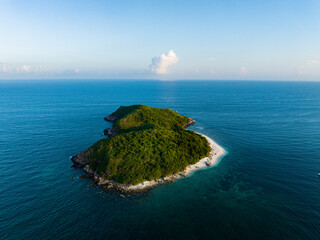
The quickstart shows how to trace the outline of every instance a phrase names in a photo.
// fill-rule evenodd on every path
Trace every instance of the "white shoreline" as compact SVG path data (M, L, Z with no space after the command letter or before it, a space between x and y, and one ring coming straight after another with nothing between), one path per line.
M187 166L185 170L176 174L171 175L166 177L154 180L148 181L135 185L130 185L115 183L116 182L113 183L118 189L129 192L142 191L150 188L165 182L171 182L181 177L185 177L189 175L195 171L201 169L214 166L218 164L220 158L222 158L226 153L226 151L219 145L210 138L208 136L198 133L200 135L206 138L210 146L211 150L209 156L202 159L198 162L195 164Z

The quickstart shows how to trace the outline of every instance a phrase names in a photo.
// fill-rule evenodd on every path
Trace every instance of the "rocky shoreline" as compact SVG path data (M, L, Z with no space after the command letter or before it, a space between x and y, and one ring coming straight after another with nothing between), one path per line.
M182 177L186 177L196 170L213 166L218 163L218 160L226 153L224 149L207 136L201 135L206 138L210 145L211 151L208 157L202 159L195 164L187 166L184 171L154 180L144 182L136 185L128 184L124 184L118 183L113 180L106 179L96 172L89 167L88 162L93 149L88 149L72 157L71 159L75 168L82 168L86 174L79 177L82 178L93 178L93 185L101 185L105 189L114 189L122 193L137 193L146 191L151 188L164 183L172 183L177 179Z

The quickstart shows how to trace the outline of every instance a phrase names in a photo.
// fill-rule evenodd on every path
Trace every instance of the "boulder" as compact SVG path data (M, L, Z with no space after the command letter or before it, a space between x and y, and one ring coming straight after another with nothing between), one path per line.
M79 178L84 179L86 179L90 177L87 175L80 175Z
M98 181L98 177L95 175L94 174L93 181L95 183L99 182Z
M184 128L185 128L196 122L196 121L190 118L187 119L189 119L188 123L185 124Z
M107 179L102 178L104 177L99 177L98 180L98 185L105 185L109 183L109 180Z
M104 135L107 136L115 136L117 134L116 129L117 128L112 127L104 130Z
M103 119L110 122L113 122L117 120L117 117L110 115L109 115Z
M162 179L165 181L170 181L170 177L167 176Z
M86 165L83 170L84 170L85 173L87 173L87 175L92 176L94 175L94 170L90 169L89 165Z
M88 149L83 151L76 155L71 158L71 160L73 163L73 167L76 168L82 168L86 166L88 164L90 156L92 155L93 151L93 149L91 148Z

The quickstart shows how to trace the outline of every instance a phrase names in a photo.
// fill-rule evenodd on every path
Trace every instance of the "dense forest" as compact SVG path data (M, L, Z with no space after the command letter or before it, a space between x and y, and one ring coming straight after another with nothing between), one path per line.
M147 180L155 179L182 171L189 165L197 162L208 155L210 151L209 145L206 139L200 135L184 128L189 123L190 119L175 112L169 109L162 109L154 108L143 105L132 105L134 106L121 107L115 112L111 114L115 119L113 127L117 129L117 135L99 141L92 146L94 150L89 162L90 167L106 178L113 179L119 183L132 184L137 184Z

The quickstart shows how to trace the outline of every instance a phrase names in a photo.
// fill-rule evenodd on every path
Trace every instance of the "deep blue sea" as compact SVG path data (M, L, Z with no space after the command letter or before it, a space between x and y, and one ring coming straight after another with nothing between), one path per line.
M320 82L203 81L89 81L0 81L0 239L153 239L260 239L320 239L320 145ZM103 130L111 125L102 118L115 111L120 105L144 104L155 107L170 108L197 121L190 129L208 135L227 150L228 154L213 168L197 171L192 175L172 183L159 186L146 193L122 196L112 191L105 192L99 187L91 187L91 181L72 177L81 175L83 171L70 168L70 157L85 149L103 137Z

